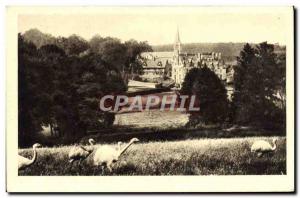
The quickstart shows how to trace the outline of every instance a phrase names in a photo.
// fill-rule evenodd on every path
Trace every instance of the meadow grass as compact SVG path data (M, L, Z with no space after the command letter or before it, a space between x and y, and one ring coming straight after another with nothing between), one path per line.
M274 175L286 174L286 141L285 137L278 137L278 147L274 153L269 153L260 158L255 154L250 152L250 147L255 140L262 139L271 142L273 137L246 137L244 138L199 139L176 141L137 143L133 145L121 156L119 161L113 166L113 172L105 171L103 175L263 175L276 174ZM42 148L38 149L38 157L36 163L24 170L19 171L19 175L101 175L101 168L92 165L93 153L85 160L81 164L75 163L71 166L68 162L68 152L72 146L61 146L63 147ZM32 149L20 149L19 154L26 157L32 157ZM98 144L93 146L95 149L101 145ZM111 146L116 146L116 144L111 144Z

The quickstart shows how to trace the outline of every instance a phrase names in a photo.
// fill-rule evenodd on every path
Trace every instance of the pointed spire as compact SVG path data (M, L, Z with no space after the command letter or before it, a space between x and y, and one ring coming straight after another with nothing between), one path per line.
M176 37L175 38L174 49L174 53L177 55L179 55L181 51L181 43L179 33L179 28L177 27Z
M181 43L180 40L179 29L177 25L177 31L175 41L175 43Z

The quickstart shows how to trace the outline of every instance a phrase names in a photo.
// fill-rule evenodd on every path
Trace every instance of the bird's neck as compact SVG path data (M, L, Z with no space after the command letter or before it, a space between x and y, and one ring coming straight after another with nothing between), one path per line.
M36 161L37 157L37 153L36 148L33 148L33 158L31 160L29 165L34 163Z
M276 147L276 142L273 142L273 145L272 150L274 151L275 150L277 146Z
M119 152L119 156L123 154L133 143L134 142L130 142Z

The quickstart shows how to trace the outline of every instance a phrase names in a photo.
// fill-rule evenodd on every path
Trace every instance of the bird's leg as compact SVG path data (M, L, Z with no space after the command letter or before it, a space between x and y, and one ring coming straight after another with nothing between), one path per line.
M104 166L102 164L101 169L101 175L104 175Z

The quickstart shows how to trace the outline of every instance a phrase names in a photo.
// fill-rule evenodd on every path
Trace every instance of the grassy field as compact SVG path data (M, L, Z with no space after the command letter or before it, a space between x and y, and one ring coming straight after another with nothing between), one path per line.
M187 114L175 111L162 111L158 110L153 110L145 111L141 112L137 112L122 114L116 114L114 125L133 128L142 128L153 127L161 129L165 129L176 128L185 126L189 119L189 115Z
M258 157L250 151L251 144L258 139L263 139L271 142L273 137L248 137L243 138L201 139L178 141L155 142L139 143L131 146L115 165L112 173L105 171L104 175L237 175L274 174L278 175L282 174L286 174L286 139L283 137L279 137L278 146L277 150L273 153L268 154L262 157ZM71 167L68 162L68 153L70 146L50 148L42 148L38 149L38 157L36 163L24 170L19 171L19 175L101 175L101 168L92 166L93 152L80 166L76 163ZM18 154L32 158L32 149L20 149ZM111 144L111 146L116 146L116 144ZM101 146L95 145L94 148Z

